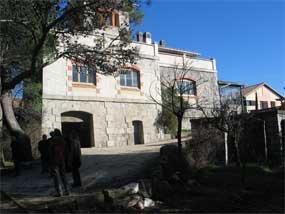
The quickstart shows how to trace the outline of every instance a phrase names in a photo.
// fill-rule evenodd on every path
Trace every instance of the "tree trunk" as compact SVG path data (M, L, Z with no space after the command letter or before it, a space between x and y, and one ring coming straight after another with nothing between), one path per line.
M264 146L265 158L266 164L268 161L268 157L267 142L266 127L266 123L264 119L263 124L263 132L264 142Z
M20 126L16 118L13 110L12 101L12 96L11 92L6 91L4 92L3 93L1 97L2 99L2 104L3 112L5 116L5 118L11 132L13 133L17 133L24 134L24 132Z
M21 157L18 158L22 161L29 161L33 160L32 153L31 142L29 137L23 130L20 126L15 116L12 104L12 96L11 92L6 91L2 93L1 101L4 115L6 120L5 120L11 133L17 138L17 142L21 144L21 145L22 152Z
M2 91L2 70L0 67L0 140L3 136L3 116L4 118L3 114L3 111L1 103Z
M258 110L258 95L256 91L255 96L255 110Z
M237 164L239 166L241 166L241 159L240 155L239 142L238 135L235 130L234 135L234 143L236 152Z
M1 73L2 71L0 68L0 167L3 167L4 163L4 158L2 150L2 146L1 142L5 141L3 139L3 112L1 102L1 97L2 85L1 78L2 80L1 75L2 77Z
M240 168L241 172L241 183L244 187L245 186L246 170L246 160L248 153L246 155L246 151L247 151L244 144L245 143L244 141L240 149L239 143L240 141L239 135L236 130L234 133L234 142L236 153L237 160L237 164Z
M228 166L228 133L226 132L224 132L224 139L225 143L224 141L225 147L225 165Z
M241 181L242 185L245 186L246 182L246 161L243 161L242 164Z
M178 147L178 151L181 156L182 153L182 143L181 139L182 125L182 117L177 117L178 123L177 135Z
M2 107L0 102L0 140L3 136L3 112ZM0 93L0 100L1 98L1 91Z

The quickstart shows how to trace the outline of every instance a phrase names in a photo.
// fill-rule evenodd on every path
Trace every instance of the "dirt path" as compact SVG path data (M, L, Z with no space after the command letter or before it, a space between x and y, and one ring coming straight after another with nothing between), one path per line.
M156 144L140 145L115 148L96 148L82 149L83 156L82 161L81 173L83 184L83 188L71 192L74 194L91 191L95 188L104 185L118 183L136 178L145 168L149 166L149 163L157 158L159 150L162 144ZM40 161L34 161L22 171L22 175L16 177L8 174L6 175L2 174L0 182L1 190L12 195L22 195L38 197L51 195L54 191L52 179L45 174L40 174ZM71 175L68 174L69 183L72 183Z

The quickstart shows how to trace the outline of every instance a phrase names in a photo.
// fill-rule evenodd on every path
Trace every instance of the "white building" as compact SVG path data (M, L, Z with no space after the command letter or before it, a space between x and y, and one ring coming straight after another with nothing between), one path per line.
M217 75L216 63L214 59L201 59L197 53L160 46L151 40L151 35L148 33L138 35L138 41L134 41L131 45L139 48L139 52L140 58L136 65L130 65L125 72L117 76L105 76L95 73L94 69L89 69L84 66L77 65L67 59L63 58L44 68L43 75L43 106L42 133L46 134L55 128L61 129L65 135L72 129L76 129L80 134L82 147L106 147L128 145L156 142L161 138L159 131L155 124L156 119L161 107L150 99L150 94L160 100L160 78L164 72L168 72L176 66L179 66L188 61L192 63L192 68L189 74L189 81L194 82L198 79L202 78L206 80L204 84L200 86L190 95L192 100L197 103L203 98L208 97L212 103L213 98L218 96ZM105 31L105 35L111 36L117 33L118 20L124 20L119 15L116 22ZM92 45L93 38L75 38L80 42ZM189 117L197 115L192 113L186 114L184 126L189 126Z

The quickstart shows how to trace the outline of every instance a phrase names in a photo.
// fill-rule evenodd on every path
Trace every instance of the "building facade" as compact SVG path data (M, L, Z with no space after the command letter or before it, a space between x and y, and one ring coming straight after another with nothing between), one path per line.
M160 84L161 75L177 66L181 66L185 61L189 61L193 64L189 78L193 81L200 79L206 80L204 85L198 87L193 95L192 100L197 103L203 98L209 98L209 100L218 95L216 63L214 59L205 59L199 58L199 54L192 52L169 48L163 46L153 42L149 33L143 35L139 33L137 41L133 41L130 45L138 48L139 52L140 58L135 65L131 65L123 71L117 76L109 76L97 74L94 69L84 66L78 65L67 59L62 58L44 68L43 75L43 102L42 133L46 134L56 128L61 129L64 135L68 134L73 128L79 133L82 147L106 147L141 144L145 144L158 141L164 137L155 124L158 115L162 107L151 99L153 96L157 101L161 101ZM106 29L105 35L110 36L118 33L115 24ZM76 38L81 42L92 45L92 38ZM185 126L189 126L189 121L186 117L199 116L192 112L185 116ZM116 18L120 21L120 16Z
M240 83L234 82L224 81L220 80L218 81L220 97L221 104L229 106L231 111L235 111L238 113L240 113L244 111L243 98L242 94L242 90L244 87L244 85Z
M268 85L265 83L260 83L258 84L246 87L242 90L242 92L244 103L245 108L247 112L251 112L250 111L263 109L272 108L276 107L281 106L281 101L284 97Z

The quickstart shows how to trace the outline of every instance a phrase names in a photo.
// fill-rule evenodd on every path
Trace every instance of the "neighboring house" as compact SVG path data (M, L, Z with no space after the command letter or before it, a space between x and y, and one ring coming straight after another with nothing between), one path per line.
M260 83L258 84L246 87L242 89L242 93L244 101L244 105L247 112L249 112L253 110L257 110L271 108L281 106L281 100L284 99L282 95L265 83Z
M177 66L181 66L185 61L189 61L193 64L189 78L189 84L195 84L195 81L201 78L205 80L205 84L198 86L195 90L189 91L189 95L194 102L198 103L203 98L207 98L212 101L214 98L218 98L217 73L215 60L199 58L199 54L192 52L169 48L152 42L151 33L138 33L137 41L133 41L131 45L139 48L139 52L140 58L137 63L126 68L117 76L105 76L97 73L92 67L88 68L85 66L79 65L69 60L62 58L44 68L43 75L43 102L42 133L47 134L55 128L60 128L65 136L73 129L79 131L82 147L105 147L140 144L145 144L158 141L163 137L155 125L156 120L158 115L161 110L161 106L155 103L150 99L150 95L160 101L160 79L163 73L170 71ZM124 19L125 14L118 13L114 23L106 31L105 36L112 36L119 32L115 29ZM199 116L191 112L185 116L185 126L190 125L189 117L194 116ZM84 38L85 44L92 44L93 38Z

